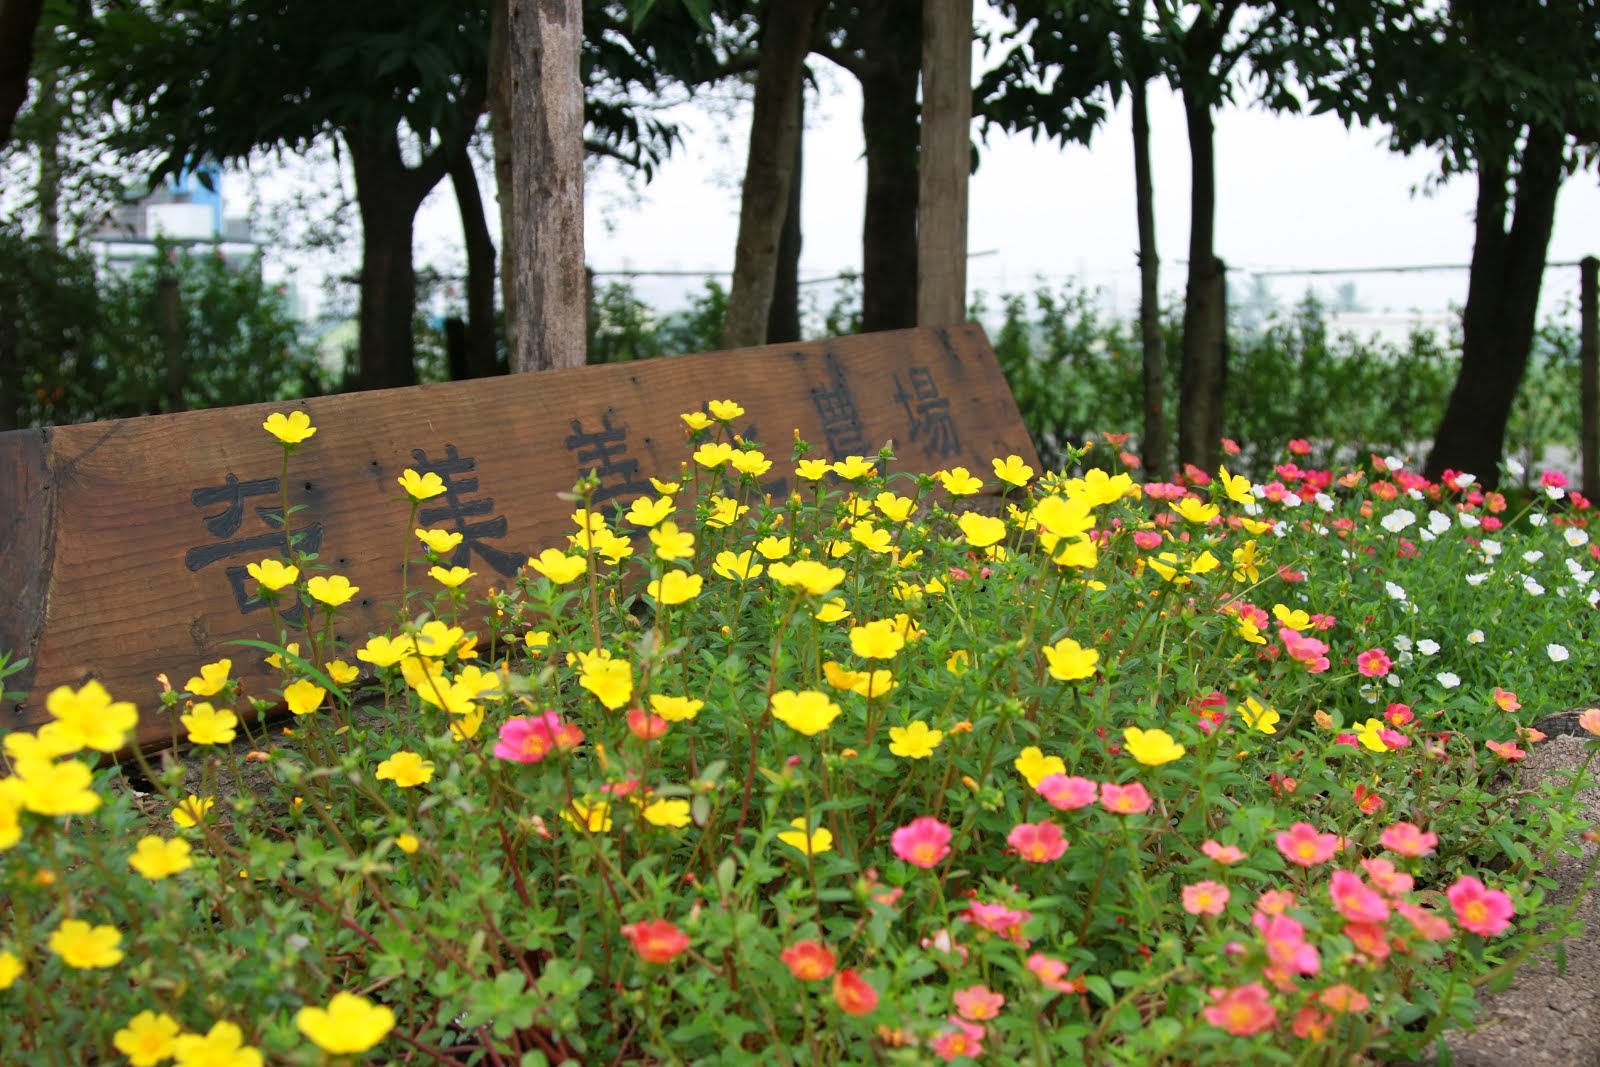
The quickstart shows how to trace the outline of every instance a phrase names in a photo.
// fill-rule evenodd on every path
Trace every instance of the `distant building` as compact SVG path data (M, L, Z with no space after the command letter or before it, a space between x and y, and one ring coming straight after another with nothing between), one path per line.
M191 170L184 170L153 187L130 187L102 226L90 238L90 247L99 260L111 265L140 261L151 256L158 239L185 246L214 246L228 263L248 264L259 248L246 218L225 218L221 171L217 166L208 164Z

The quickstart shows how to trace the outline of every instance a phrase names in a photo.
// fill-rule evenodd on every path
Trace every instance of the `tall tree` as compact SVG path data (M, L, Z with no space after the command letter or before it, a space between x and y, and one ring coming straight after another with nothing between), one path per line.
M1335 111L1348 121L1388 125L1393 149L1405 152L1422 149L1439 152L1441 180L1471 172L1478 181L1473 248L1463 325L1461 366L1424 469L1434 479L1449 469L1473 473L1487 486L1497 486L1510 410L1529 362L1543 272L1559 189L1566 176L1594 162L1600 143L1600 8L1598 0L1460 0L1424 7L1395 0L1342 5L1330 2L1303 15L1314 48L1338 55L1342 63L1311 80L1310 94L1317 109ZM1350 22L1361 7L1372 28Z
M0 148L9 143L15 118L27 101L32 67L35 35L41 19L45 0L0 0Z

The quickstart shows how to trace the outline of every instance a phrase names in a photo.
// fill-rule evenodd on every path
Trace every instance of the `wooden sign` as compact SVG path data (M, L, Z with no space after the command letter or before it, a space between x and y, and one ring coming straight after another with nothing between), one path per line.
M675 475L688 457L681 415L716 399L736 399L748 412L738 432L767 446L775 494L793 488L787 456L796 429L826 459L873 454L892 440L898 469L925 472L962 465L992 482L990 460L1015 452L1037 468L1038 460L986 337L976 324L762 348L0 434L0 647L31 664L6 686L28 696L0 710L0 733L48 722L43 699L52 688L98 678L116 696L141 708L141 744L169 737L168 724L153 715L161 672L179 686L204 663L227 656L245 680L267 673L258 652L229 644L240 638L273 639L269 615L245 566L284 554L280 444L261 428L268 413L304 409L319 432L290 460L287 493L297 544L361 588L338 616L341 637L360 645L371 632L390 632L402 589L400 549L413 540L396 478L407 468L439 474L448 492L422 505L417 524L464 534L453 562L478 571L477 589L509 583L530 554L566 544L573 504L557 497L588 471L600 480L595 503L606 507L652 491L648 477Z

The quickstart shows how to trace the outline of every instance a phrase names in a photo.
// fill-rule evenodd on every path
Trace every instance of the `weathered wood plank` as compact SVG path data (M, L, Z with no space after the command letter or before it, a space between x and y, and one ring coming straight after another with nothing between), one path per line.
M407 467L439 470L453 491L422 506L421 523L466 532L456 561L479 572L476 589L506 582L530 553L566 543L572 505L558 498L585 470L596 469L605 498L622 502L648 488L648 475L673 476L687 457L680 414L713 399L734 398L747 409L747 434L767 444L780 472L795 429L829 458L874 452L892 439L899 468L924 472L960 464L986 475L991 459L1013 453L1038 461L985 335L972 326L921 329L836 340L311 399L294 405L259 405L0 434L0 644L33 661L16 685L29 696L0 715L0 731L34 727L46 719L43 697L54 687L97 677L119 698L154 708L159 671L180 686L202 663L230 655L239 677L265 671L258 656L228 642L272 636L269 619L243 569L247 563L283 555L283 536L261 513L281 506L281 447L260 426L269 412L301 407L319 430L288 468L292 530L309 530L320 559L361 587L360 595L340 612L341 636L357 641L391 625L401 592L400 549L415 548L396 478ZM140 729L142 743L168 737L167 724L147 714Z

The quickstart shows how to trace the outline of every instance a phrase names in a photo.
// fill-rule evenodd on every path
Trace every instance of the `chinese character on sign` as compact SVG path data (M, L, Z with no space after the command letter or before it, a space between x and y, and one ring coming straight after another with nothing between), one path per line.
M515 553L484 543L488 539L504 538L508 529L507 519L502 515L476 521L468 521L493 513L493 498L465 501L461 498L479 493L479 478L456 476L476 472L475 458L460 456L455 445L446 444L444 458L430 460L423 449L412 449L415 469L422 475L432 472L440 475L446 492L422 505L418 518L425 528L440 527L462 534L463 540L448 561L452 566L470 566L470 557L475 553L487 564L504 577L514 577L525 558L524 554Z
M827 358L832 384L832 388L813 388L810 393L819 416L827 442L828 458L839 459L849 455L866 455L870 450L865 437L865 430L844 374L836 358L830 354Z
M907 392L897 372L895 376L896 392L893 399L906 411L909 422L909 439L914 444L922 440L924 455L948 457L960 454L961 446L957 429L951 416L949 399L941 396L930 369L924 365L909 368L911 392Z
M565 441L565 449L576 456L580 476L593 475L600 483L590 501L595 505L623 496L635 496L651 492L653 486L641 475L639 461L627 457L626 427L613 427L609 411L601 416L601 430L585 431L580 420L570 420L571 434Z
M203 518L204 526L216 541L189 549L185 555L185 565L191 571L198 571L218 561L241 556L249 556L248 563L226 567L225 571L238 609L246 614L265 608L266 600L247 592L247 564L266 558L282 558L286 550L282 506L257 506L253 509L268 531L241 538L234 538L244 524L247 498L260 496L278 500L282 491L279 478L242 481L229 472L223 485L192 490L191 500L196 509L224 505L223 510ZM323 533L320 522L290 530L296 551L313 553L319 550ZM286 621L298 623L304 607L296 602L285 606L283 616Z

